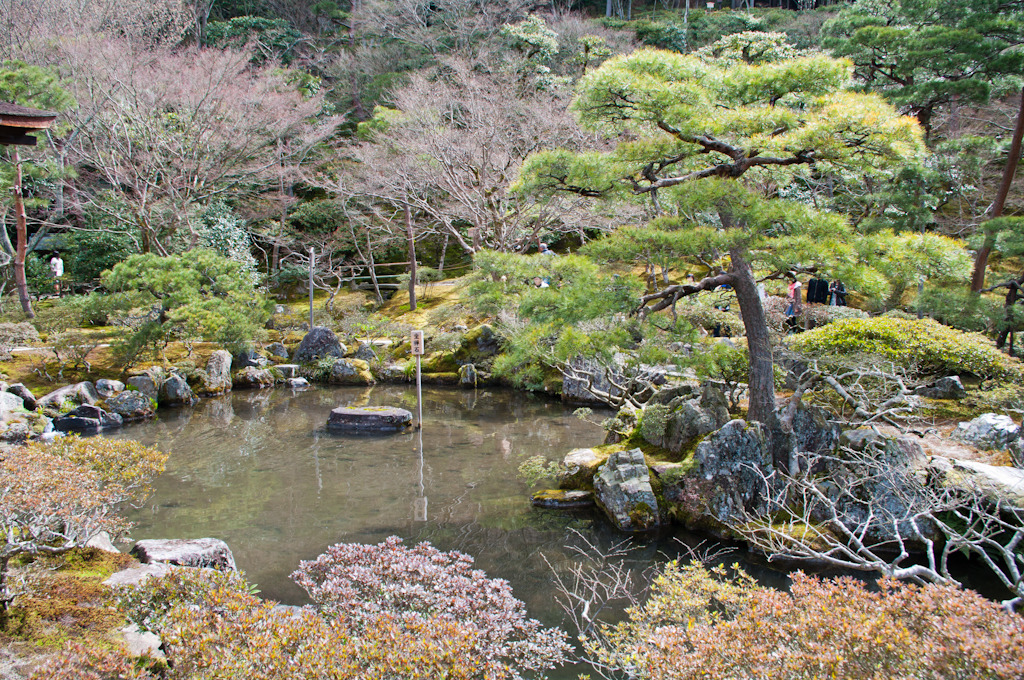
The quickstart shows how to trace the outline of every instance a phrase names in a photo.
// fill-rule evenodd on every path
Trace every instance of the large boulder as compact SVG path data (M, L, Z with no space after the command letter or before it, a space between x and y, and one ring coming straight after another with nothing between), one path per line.
M205 384L203 388L204 393L212 395L219 394L229 391L232 387L232 354L224 349L213 351L207 363Z
M294 362L298 364L308 364L326 357L333 357L342 358L346 353L346 348L338 339L334 332L324 327L315 327L304 336L293 358Z
M639 422L639 418L642 411L626 401L620 408L615 417L607 421L604 426L607 432L606 436L604 440L604 444L614 444L619 443L626 439L633 433Z
M266 346L266 349L269 355L274 358L278 359L289 360L289 354L286 346L280 342L273 342Z
M656 498L650 483L650 473L641 450L633 449L628 451L619 451L611 454L605 464L594 479L594 490L596 502L620 530L630 532L648 531L657 528L661 523L661 516Z
M96 391L101 399L105 399L118 393L125 389L125 385L119 380L101 379L96 381L95 386Z
M250 367L263 368L267 366L269 362L266 358L255 350L251 348L238 353L233 357L236 368L243 368Z
M669 398L654 398L645 405L641 419L640 434L646 441L674 453L679 453L692 445L696 440L718 429L729 420L726 397L721 390L707 383L698 397L688 397L684 391ZM671 390L668 395L674 394L675 390Z
M177 373L172 373L167 379L160 384L157 397L159 405L191 405L197 400L185 377Z
M466 364L459 367L458 373L460 386L467 388L477 388L480 377L478 372L474 364Z
M490 369L494 358L501 349L502 340L494 331L493 327L486 323L466 331L461 341L460 346L453 355L458 366L471 363L486 370Z
M377 360L377 354L371 344L366 342L362 342L353 354L352 358L361 360L366 362L371 363Z
M64 416L54 419L53 425L56 430L64 432L97 433L104 430L117 429L123 425L123 420L121 416L115 413L111 413L96 405L84 404Z
M834 450L839 443L842 431L838 424L830 418L830 414L819 407L808 405L801 401L797 404L797 409L792 422L794 439L794 448L798 453L807 454L822 454Z
M371 385L375 383L375 379L369 369L369 365L364 361L356 359L339 359L334 362L328 379L331 384L348 385Z
M1007 449L1011 442L1020 435L1020 427L1010 416L991 413L985 413L969 422L961 422L953 432L952 437L966 442L975 446L980 449L995 450Z
M24 402L22 398L11 392L0 392L0 420L5 420L13 413L25 410Z
M688 526L718 532L726 526L744 521L745 513L762 514L781 509L774 501L781 486L771 474L773 462L766 432L759 423L735 419L703 438L696 447L685 478L665 500L673 502L673 513Z
M966 395L966 391L959 377L957 376L947 376L927 385L915 388L914 393L919 396L932 399L951 400L958 400L963 399Z
M134 587L142 584L150 578L162 578L170 572L171 568L168 564L160 562L155 562L147 564L142 564L124 569L116 572L103 581L103 585L114 588L123 587Z
M234 386L240 388L253 388L260 389L274 386L275 380L273 375L268 369L261 369L251 366L247 366L235 372L233 380Z
M55 411L66 411L83 404L95 404L100 398L92 382L86 381L60 388L49 393L38 400L38 408Z
M155 413L156 405L155 400L137 390L126 390L107 399L103 403L107 410L120 416L126 422L137 421L152 417Z
M918 472L927 460L922 447L917 441L908 437L895 437L880 433L872 428L861 428L843 432L839 447L833 454L820 458L811 471L817 489L827 497L827 502L817 502L810 508L812 519L827 525L837 521L856 533L868 544L892 544L897 538L916 544L925 539L938 539L937 528L923 520L911 521L911 517L927 508L929 503L928 495L921 486Z
M578 357L569 361L571 371L563 377L561 389L561 397L563 402L577 405L606 404L605 400L595 396L591 390L606 393L612 397L621 396L621 390L613 386L607 377L606 366L596 360L582 357ZM614 357L612 370L614 378L621 379L622 375L615 375L614 366L625 366L625 355L618 354ZM592 376L591 380L575 377L576 375L583 376L588 375Z
M129 387L131 387L143 394L154 401L158 401L159 387L159 383L151 376L146 374L129 377L127 383Z
M23 407L28 410L33 411L37 409L37 401L31 391L22 383L16 383L6 387L6 392L13 394L22 399Z
M997 505L1005 509L1024 510L1024 470L1012 467L988 465L982 462L934 457L928 460L927 468L932 483L947 487L956 487L968 492L979 493L993 506Z
M412 413L405 409L390 407L338 407L331 411L326 425L328 430L334 432L372 433L384 433L401 432L411 427L413 418Z
M209 568L232 571L237 568L230 549L224 541L213 538L199 538L197 539L155 539L138 541L130 552L134 556L143 564L160 563L172 565Z

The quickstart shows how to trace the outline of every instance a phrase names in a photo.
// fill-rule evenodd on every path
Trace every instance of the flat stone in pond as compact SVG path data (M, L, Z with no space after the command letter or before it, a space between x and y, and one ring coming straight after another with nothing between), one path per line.
M368 407L360 408L340 407L332 410L328 418L327 429L333 432L380 433L401 432L412 425L412 415L410 411L404 409L391 407Z
M595 505L593 493L588 491L574 490L543 490L532 495L532 504L538 507L556 509L570 509L588 507Z

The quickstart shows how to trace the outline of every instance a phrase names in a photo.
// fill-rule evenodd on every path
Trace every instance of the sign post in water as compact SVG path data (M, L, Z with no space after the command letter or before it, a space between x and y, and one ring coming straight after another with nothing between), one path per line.
M416 358L416 382L417 404L417 418L416 429L422 428L422 407L421 384L421 357L424 352L424 332L421 330L412 330L410 338L411 348L411 352Z

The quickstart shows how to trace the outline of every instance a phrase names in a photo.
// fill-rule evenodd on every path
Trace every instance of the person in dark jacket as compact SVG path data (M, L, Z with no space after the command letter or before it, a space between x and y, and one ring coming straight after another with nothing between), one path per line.
M830 306L845 306L846 302L845 298L846 290L844 284L839 280L837 279L832 281L829 286L830 300Z

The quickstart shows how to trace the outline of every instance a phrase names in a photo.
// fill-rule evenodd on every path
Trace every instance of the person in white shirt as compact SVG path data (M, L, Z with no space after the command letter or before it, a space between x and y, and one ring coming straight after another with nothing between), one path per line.
M50 271L54 279L54 287L55 293L59 298L62 294L62 279L64 275L64 263L58 252L54 252L49 262Z

